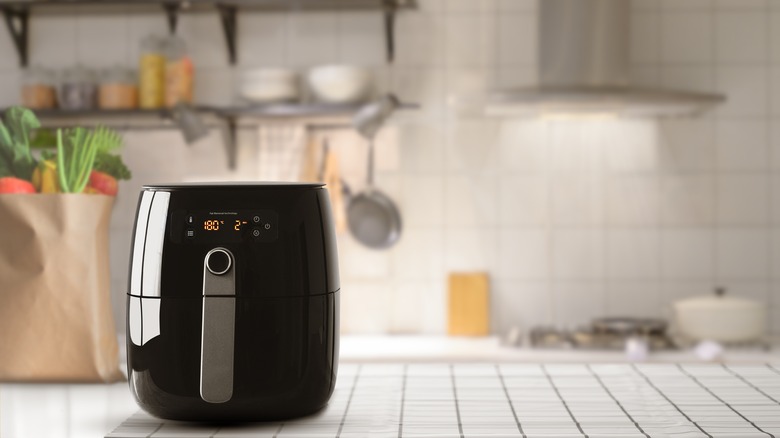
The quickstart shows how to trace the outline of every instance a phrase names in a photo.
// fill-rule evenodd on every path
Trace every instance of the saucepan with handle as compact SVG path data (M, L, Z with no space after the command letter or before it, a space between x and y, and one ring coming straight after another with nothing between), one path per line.
M394 201L375 186L374 175L374 139L377 132L384 122L400 104L394 95L388 95L361 108L354 117L353 123L357 131L368 140L368 158L367 181L366 189L351 198L347 212L348 224L350 231L357 240L368 247L376 249L384 249L392 246L400 239L402 226L400 213Z

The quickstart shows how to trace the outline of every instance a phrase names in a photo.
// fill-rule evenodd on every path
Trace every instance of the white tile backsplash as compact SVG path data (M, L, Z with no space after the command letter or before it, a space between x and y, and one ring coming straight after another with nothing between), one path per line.
M606 194L606 223L610 226L649 226L658 225L660 221L660 178L654 175L640 174L614 174L605 178L604 183Z
M752 279L765 280L770 277L769 254L769 242L766 232L760 229L740 228L727 228L717 231L716 266L717 274L719 279L744 280Z
M240 13L237 65L229 66L217 14L183 14L179 26L196 66L196 100L209 105L236 102L236 83L242 70L259 67L305 68L324 63L366 64L375 70L379 90L389 90L422 108L396 114L377 138L377 185L400 205L405 229L400 244L388 251L366 250L347 234L339 236L343 330L358 333L444 333L446 328L447 274L454 271L487 271L491 278L492 329L501 334L514 325L526 329L539 324L574 325L599 316L669 316L669 302L682 297L705 294L721 283L735 294L763 300L780 321L780 231L780 49L780 9L774 1L692 0L632 0L631 70L635 84L726 94L727 102L702 116L659 120L491 119L457 114L451 104L454 97L537 84L537 0L419 0L419 9L397 14L395 63L386 65L380 12ZM279 174L281 158L260 147L258 130L240 130L237 170L229 171L219 131L187 147L176 130L128 131L125 158L135 177L121 184L111 228L112 286L117 328L122 331L129 237L139 188L144 183L187 180L251 180ZM142 36L168 33L163 13L120 15L33 16L30 39L31 64L61 69L80 62L91 66L136 65ZM355 192L365 186L365 143L348 130L325 132L339 156L343 178ZM21 76L9 36L1 33L0 50L10 61L0 68L0 103L18 103Z
M767 63L767 24L766 13L761 11L737 11L724 9L717 12L716 17L716 36L715 40L717 61L722 64L743 63Z
M605 268L606 241L603 230L598 228L562 228L556 230L552 236L552 275L563 280L595 280L604 278Z
M517 226L536 225L543 225L549 220L550 186L549 181L545 175L525 174L505 174L500 177L498 191L498 218L501 225Z
M719 66L717 73L717 83L718 91L727 96L727 100L716 109L716 114L722 117L739 117L746 118L751 117L755 118L766 116L769 111L769 91L767 78L769 73L765 67L753 66L730 66Z
M746 174L723 175L718 178L718 192L716 201L717 207L717 220L719 225L737 226L768 225L771 206L769 200L770 180L767 174Z
M502 230L501 238L498 242L498 254L497 266L495 271L498 278L506 279L535 280L550 278L550 254L551 248L548 237L543 229L527 228Z
M767 141L768 125L766 121L754 120L722 120L718 122L716 132L717 156L716 160L718 169L726 171L757 171L766 170L769 164L769 153Z
M675 174L663 176L661 182L660 206L661 224L675 226L712 226L715 222L715 179L711 174L691 173Z
M537 38L536 15L533 13L503 13L498 15L497 56L497 64L502 67L535 65L537 62Z
M630 59L633 64L654 64L658 62L660 55L659 39L661 14L655 13L650 13L638 12L631 15L631 23L632 29L630 43Z
M610 279L655 279L659 277L660 271L660 231L656 229L625 229L613 228L606 231L606 276Z
M661 274L664 279L675 280L711 280L715 272L715 234L712 230L696 228L666 228L661 231Z
M661 33L662 61L672 63L706 63L712 61L713 53L712 49L715 42L713 38L713 20L706 11L684 11L680 10L673 13L666 13L662 15ZM675 1L669 3L681 3Z
M285 13L243 13L238 16L238 38L237 51L239 62L242 67L264 67L283 66L287 64L286 38L289 16Z

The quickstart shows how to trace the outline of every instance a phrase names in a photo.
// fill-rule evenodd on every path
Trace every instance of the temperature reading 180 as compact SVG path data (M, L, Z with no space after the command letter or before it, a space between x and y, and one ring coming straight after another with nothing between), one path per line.
M240 231L240 230L242 226L247 224L249 222L245 221L242 221L237 219L235 220L234 229L236 231Z
M204 221L204 230L211 231L217 231L220 229L220 225L224 225L224 221L220 220L208 220Z

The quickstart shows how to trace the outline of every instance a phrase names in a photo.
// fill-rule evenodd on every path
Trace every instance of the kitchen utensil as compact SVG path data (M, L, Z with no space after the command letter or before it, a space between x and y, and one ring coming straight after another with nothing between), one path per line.
M325 103L352 103L364 101L370 98L373 85L373 78L370 70L363 67L347 65L325 65L312 68L306 76L308 87L315 99Z
M487 273L453 273L449 275L448 286L449 290L448 311L448 335L455 336L484 336L488 334L490 326L489 319L489 282Z
M128 331L127 348L129 385L139 405L151 414L165 419L208 421L281 419L309 414L325 406L333 390L337 368L339 304L339 279L336 244L327 191L321 184L302 183L186 184L144 186L140 196L133 241L127 311Z
M764 334L766 325L765 308L758 302L750 299L728 296L724 288L717 288L714 295L696 297L677 301L673 305L677 325L682 335L692 340L705 340L721 342L747 342L759 340Z
M357 111L353 117L352 123L358 133L367 139L373 141L377 133L384 123L400 105L398 98L392 94L387 94L376 100L363 106Z
M334 222L334 226L337 233L343 233L347 228L347 222L345 206L343 197L344 193L343 183L340 174L340 169L339 158L336 151L329 147L327 138L325 139L322 178L322 182L328 187L332 207Z
M184 102L179 102L174 107L172 113L174 121L182 133L184 139L187 144L191 144L208 135L209 130L198 113L193 109L191 105Z
M318 164L321 155L320 146L315 136L308 134L306 141L306 147L303 158L299 180L303 182L314 182L321 181L321 176L318 168Z
M240 89L240 93L242 97L250 101L260 103L287 102L299 100L300 94L299 80L296 72L292 70L279 68L261 68L245 71L242 75Z
M358 241L369 247L376 249L388 248L397 242L400 236L402 226L400 214L394 202L374 186L374 138L377 132L384 122L398 105L398 101L393 95L388 95L376 101L366 105L359 110L353 119L353 124L358 132L367 139L369 144L368 152L367 189L350 199L347 214L349 229Z

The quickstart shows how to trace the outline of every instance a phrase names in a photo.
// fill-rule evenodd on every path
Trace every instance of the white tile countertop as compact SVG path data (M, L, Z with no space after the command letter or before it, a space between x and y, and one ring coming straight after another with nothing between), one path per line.
M561 350L502 346L499 337L451 337L429 336L344 336L340 347L340 358L342 362L521 362L548 363L617 363L627 361L627 355L624 351L580 350L565 349ZM780 345L769 343L772 348L752 347L726 348L718 360L730 363L757 363L780 362ZM690 349L650 352L645 361L653 363L685 363L704 362Z
M626 364L622 353L594 352L551 352L510 349L505 352L496 339L453 339L422 337L343 337L338 385L329 407L315 416L292 422L210 430L158 420L141 413L125 384L0 384L0 438L152 436L261 437L476 436L623 436L780 436L780 358L777 353L745 352L726 353L726 364L703 364L689 353L666 353L649 357L652 363ZM140 429L128 430L129 424ZM670 362L686 363L680 367ZM117 426L130 419L121 429Z

